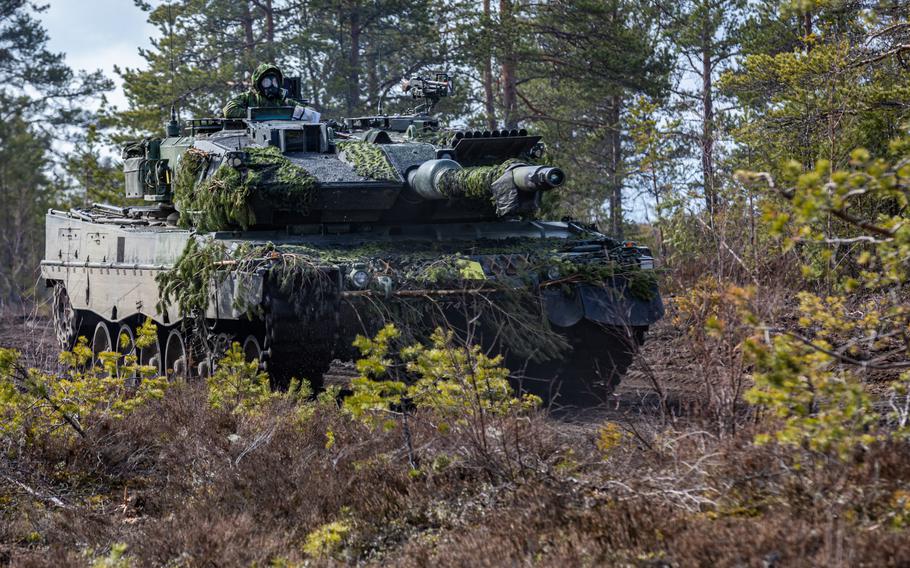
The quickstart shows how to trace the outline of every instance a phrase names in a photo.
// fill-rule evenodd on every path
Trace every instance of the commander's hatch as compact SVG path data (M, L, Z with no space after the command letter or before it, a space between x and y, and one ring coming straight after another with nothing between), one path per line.
M306 152L325 153L332 151L331 136L326 123L308 123L293 119L294 107L254 107L248 109L247 130L251 142L255 145L271 145L279 148L282 153Z

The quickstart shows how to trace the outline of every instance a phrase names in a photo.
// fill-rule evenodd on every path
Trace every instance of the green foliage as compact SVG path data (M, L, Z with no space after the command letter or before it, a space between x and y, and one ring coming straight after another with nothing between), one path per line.
M455 142L455 135L459 130L447 129L441 129L435 130L425 129L418 132L412 125L407 132L409 139L419 142L431 144L437 147L452 147Z
M501 357L488 357L478 345L462 346L457 344L453 333L437 329L431 336L429 345L418 344L407 346L396 345L402 333L389 323L373 339L358 335L355 344L363 356L356 362L360 376L353 381L353 394L345 399L344 406L354 417L374 422L390 413L408 412L402 405L413 405L415 409L426 409L457 423L463 421L467 415L500 415L532 409L539 405L540 399L531 395L516 398L507 379L510 372L501 366Z
M164 311L172 302L176 300L180 314L187 315L196 312L204 312L208 304L208 292L210 283L220 262L228 255L223 244L212 241L201 245L198 239L190 237L184 250L172 269L155 277L159 288L160 301L159 310Z
M765 389L754 394L754 400L770 407L786 421L779 437L790 443L806 442L812 449L831 450L843 455L850 446L868 442L867 428L877 414L871 412L867 394L847 369L854 367L897 368L906 360L906 340L910 326L910 310L900 291L910 276L910 234L907 213L910 172L906 165L908 152L902 140L895 141L891 146L895 161L883 158L873 159L865 149L851 152L850 169L834 170L828 161L820 161L813 170L804 172L797 162L785 164L780 192L792 206L770 212L771 224L789 248L807 243L819 246L826 262L834 257L830 244L855 243L859 251L852 253L857 269L832 272L838 279L837 293L822 297L808 293L800 294L800 326L806 330L802 335L788 333L774 339L773 347L752 347L762 372L756 376L757 383ZM851 295L859 289L873 294L887 289L889 293L859 304ZM874 215L863 216L863 202L877 202L881 207ZM774 184L768 175L742 174L745 179L761 178ZM831 229L845 231L843 237Z
M124 191L124 176L122 164L109 156L105 156L102 135L97 125L91 124L86 129L84 135L80 133L73 142L73 150L66 154L63 166L67 174L73 181L73 206L85 206L94 203L103 203L121 205L127 202Z
M551 261L551 265L557 267L560 275L558 279L545 284L548 286L561 286L573 283L582 283L607 287L619 291L627 291L632 298L648 301L653 299L658 292L658 273L654 270L642 270L635 264L583 262L575 262L558 258Z
M209 404L215 409L227 409L234 413L247 414L258 412L266 403L280 396L280 393L272 393L268 375L259 369L259 361L247 361L243 350L239 343L233 342L224 357L219 361L214 373L207 379Z
M208 156L199 151L194 150L186 152L178 168L174 200L181 212L180 224L187 227L193 226L200 231L217 231L239 226L245 230L256 223L255 208L257 204L266 204L274 209L290 211L305 215L315 194L316 180L311 174L282 155L277 147L269 146L262 148L246 148L249 160L239 168L223 164L211 175L199 182L199 176L208 166Z
M0 272L0 297L15 304L27 297L34 286L35 268L43 251L42 238L22 238L26 235L41 234L44 216L48 208L56 205L55 190L47 171L51 164L51 157L48 153L52 142L50 137L29 123L24 115L14 115L0 120L0 160L4 165L0 172L0 198L7 206L0 208L0 261L7 268Z
M330 558L340 551L352 529L349 523L342 521L336 521L330 523L324 524L308 534L303 549L305 553L314 558Z
M393 245L373 244L354 247L287 245L240 246L229 252L220 241L191 238L173 269L157 276L162 310L176 301L180 314L203 313L209 300L209 286L226 278L237 278L241 284L254 275L262 275L290 297L299 316L315 321L338 303L337 282L327 275L337 270L346 275L356 265L370 269L376 283L379 277L389 278L396 291L418 292L426 290L461 291L467 302L491 324L502 328L501 341L515 352L541 360L551 359L563 353L567 346L563 336L551 330L540 312L539 293L543 287L583 284L603 286L606 290L644 300L650 300L657 289L657 277L654 272L604 259L565 261L560 254L573 242L560 239L517 239L500 241L472 242L472 255L489 255L484 261L495 277L490 277L481 262L464 256L464 243L398 242ZM360 314L367 320L392 321L408 332L425 337L437 324L434 299L417 294L399 297L387 296L385 290L374 284L370 289L372 300ZM260 308L259 304L251 305L246 297L239 295L234 300L234 308L254 315ZM545 281L546 271L555 265L561 270L559 280Z
M533 409L540 405L540 399L532 394L516 398L508 380L509 370L501 366L502 356L488 357L478 345L458 346L452 331L446 332L438 329L432 334L430 346L415 345L403 350L400 355L407 362L407 372L417 378L409 388L408 395L418 408L431 409L458 422L468 409L475 413L503 415L516 410L520 411Z
M459 170L448 170L442 174L439 184L439 190L448 197L466 197L481 200L492 200L491 185L498 179L505 174L508 169L516 165L523 164L520 160L510 159L500 164L492 166L481 166L469 167Z
M126 553L127 549L127 545L123 543L116 543L112 545L107 556L94 558L91 564L91 568L130 568L132 565L132 560Z
M747 401L769 410L782 423L769 435L761 435L756 439L760 443L773 439L782 444L794 446L824 454L833 454L845 460L850 458L856 449L868 446L874 441L873 427L878 418L868 395L859 382L848 373L833 368L833 358L822 350L831 347L820 340L812 347L786 336L777 336L771 345L764 345L754 339L745 344L756 365L755 387L746 394Z
M30 442L46 436L60 436L65 438L90 436L98 425L109 419L121 419L149 401L163 398L168 379L156 376L154 367L139 365L135 355L122 356L115 352L99 353L99 361L93 365L93 357L85 338L81 337L73 350L60 353L60 360L66 369L62 376L56 376L34 369L27 369L21 366L19 352L0 348L0 436L9 439ZM140 329L140 341L145 341L148 333L154 334L154 328L147 325ZM140 379L136 387L129 386L124 377L136 377Z
M167 2L153 6L148 3L138 4L139 8L149 13L147 19L159 38L150 48L142 51L144 64L135 68L114 67L122 81L129 106L112 114L110 120L119 132L117 138L134 139L161 134L162 125L168 118L172 104L182 118L191 117L218 116L220 109L232 94L232 85L242 84L244 79L265 56L263 43L224 42L225 37L243 38L244 7L232 2L218 0L212 3L196 2ZM262 14L253 15L247 10L246 18L250 25L262 29Z
M44 24L44 14L49 6L38 3L4 0L0 6L0 158L0 261L5 268L0 273L0 306L18 307L35 294L35 270L43 251L43 218L49 207L58 207L71 201L80 187L79 202L106 197L118 175L116 164L101 157L101 150L95 143L95 113L87 109L93 108L101 92L114 87L100 70L76 72L67 65L65 53L52 51ZM59 152L75 143L74 155L63 156Z
M376 180L400 181L400 177L396 169L394 168L380 145L364 141L342 141L337 143L338 150L341 154L341 158L352 165L357 174L367 179Z
M846 284L851 290L859 286L874 288L904 283L910 276L910 229L906 212L910 198L910 168L907 164L910 151L905 140L897 139L890 144L893 159L881 158L873 159L866 150L858 149L852 152L848 168L833 170L830 162L821 159L812 171L803 172L798 163L788 163L778 183L783 184L782 192L792 205L789 209L768 212L778 234L784 236L786 244L791 247L801 242L825 244L843 242L869 243L855 259L862 270ZM833 216L838 222L837 227L844 231L843 235L832 234L827 225ZM869 203L878 205L869 212ZM756 174L741 174L748 179Z
M194 197L196 186L201 180L201 174L209 166L209 155L195 148L189 148L181 157L177 166L174 194L175 202L181 209L185 206L190 206ZM180 223L185 226L190 226L191 219L188 214L185 219L181 218Z

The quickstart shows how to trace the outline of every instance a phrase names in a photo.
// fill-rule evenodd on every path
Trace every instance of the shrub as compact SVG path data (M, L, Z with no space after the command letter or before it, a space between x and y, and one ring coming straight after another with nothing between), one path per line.
M259 361L247 361L243 350L239 343L233 342L225 355L219 362L214 373L207 378L209 404L214 408L219 409L223 408L236 413L248 413L257 411L266 403L281 395L271 391L268 375L259 370Z
M330 557L337 553L342 547L345 539L351 531L351 527L348 523L340 521L335 521L321 526L307 535L306 542L304 546L304 552L309 555L316 558L323 558Z
M477 345L465 346L457 345L453 333L437 329L431 336L429 346L417 344L394 350L393 343L402 335L394 325L388 324L371 339L359 335L354 344L364 356L356 362L361 375L353 382L353 394L345 399L345 406L355 417L362 418L376 412L386 413L407 403L419 409L432 410L442 416L462 421L465 415L479 413L501 415L517 410L535 409L540 403L540 399L532 394L516 397L508 381L509 371L501 366L502 358L486 356Z
M510 462L509 449L497 454L493 446L505 447L503 440L493 444L510 429L513 435L518 436L515 418L538 407L541 399L533 395L516 396L508 381L509 371L501 366L501 358L486 356L477 345L459 345L453 333L437 329L431 336L429 345L416 344L408 346L398 345L402 333L393 325L388 323L373 339L358 335L355 345L364 356L356 362L360 375L353 382L353 393L344 400L344 407L352 416L371 424L395 425L394 419L400 424L412 474L419 475L419 459L414 449L410 421L415 412L422 412L435 423L437 433L467 430L472 441L471 450L492 473L498 475L505 471L513 472L511 465L498 463L500 457ZM516 439L514 450L520 454L520 444Z
M108 418L121 419L149 401L162 398L167 387L167 378L156 377L154 368L138 365L136 355L123 356L115 352L99 353L99 364L92 365L92 353L82 336L72 350L61 353L60 360L64 365L64 372L60 377L23 366L18 351L0 348L0 416L4 417L0 425L0 433L5 437L29 442L45 436L88 436L94 428ZM154 327L142 326L137 342L146 341L146 335L154 333ZM127 377L139 377L138 385L130 386Z

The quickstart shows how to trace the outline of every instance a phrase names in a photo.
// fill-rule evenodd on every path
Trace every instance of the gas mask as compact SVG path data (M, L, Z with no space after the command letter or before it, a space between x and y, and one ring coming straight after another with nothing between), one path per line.
M281 92L281 86L278 77L272 74L267 74L260 78L259 84L260 88L265 96L270 99L278 98Z

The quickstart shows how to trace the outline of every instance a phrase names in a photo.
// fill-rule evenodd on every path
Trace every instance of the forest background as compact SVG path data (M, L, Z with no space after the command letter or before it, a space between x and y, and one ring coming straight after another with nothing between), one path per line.
M738 170L778 173L790 159L808 169L824 158L834 170L847 164L856 146L880 156L900 133L907 110L907 71L904 66L906 4L902 2L854 2L703 0L690 2L630 1L535 2L504 1L228 1L135 2L157 31L138 68L117 68L128 103L124 109L97 102L114 84L100 72L72 71L61 54L49 52L39 4L22 0L3 0L0 21L0 106L3 110L0 144L0 266L0 305L15 306L34 293L44 213L48 207L121 199L122 176L117 150L122 141L159 134L173 104L181 118L216 115L226 99L245 88L250 70L262 61L277 61L289 75L301 75L305 97L327 117L353 116L409 106L397 88L402 78L441 69L457 75L457 96L440 107L444 117L475 128L521 125L545 136L551 160L570 172L569 188L551 195L548 214L597 222L612 234L639 236L629 218L648 222L665 263L685 255L714 256L719 264L754 270L754 263L773 261L761 209L777 197L741 183L733 174Z
M426 360L411 368L453 382L457 400L436 400L410 415L379 405L396 419L364 424L360 409L340 411L332 394L313 399L269 392L265 381L239 360L208 384L163 386L151 380L137 395L74 364L50 374L25 370L11 350L0 351L0 437L6 461L0 469L0 535L0 563L32 558L35 564L123 565L126 549L139 564L306 565L311 560L420 565L906 565L910 560L910 201L910 4L903 0L690 0L468 1L190 0L136 3L157 31L138 68L117 68L128 105L114 109L101 97L114 86L102 73L70 70L63 55L49 51L38 4L24 0L0 0L0 310L30 312L42 295L36 272L43 248L42 218L47 208L121 199L122 175L116 149L121 142L160 133L172 107L184 118L214 115L260 61L273 61L302 78L304 97L331 118L406 109L395 88L403 77L441 69L456 75L456 96L439 106L444 118L473 128L524 127L545 137L549 160L568 171L567 187L548 194L545 215L597 222L606 233L647 242L659 256L668 316L654 328L634 371L646 379L640 400L578 429L510 399L490 401L477 394L476 375L498 376L491 363L436 368ZM391 336L378 336L364 353L362 385L369 385L369 369L385 369ZM457 361L479 359L440 338L410 353L467 353ZM402 452L402 430L419 458ZM78 415L79 429L62 423Z

